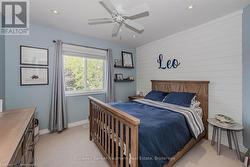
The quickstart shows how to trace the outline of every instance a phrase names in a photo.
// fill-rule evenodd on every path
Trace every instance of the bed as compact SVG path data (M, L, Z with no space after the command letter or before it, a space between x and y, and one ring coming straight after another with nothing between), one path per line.
M203 138L207 139L207 134L208 126L207 122L208 114L208 81L173 81L151 80L152 90L167 92L187 92L196 93L196 98L200 101L200 105L203 111L203 115L201 120L203 124L203 129L197 134L185 128L191 128L187 124L186 117L182 117L185 115L170 111L175 109L170 106L157 107L161 105L161 103L154 102L147 100L141 100L124 103L106 104L92 97L89 97L89 110L90 132L90 140L93 140L100 150L111 166L132 167L143 166L161 166L168 167L172 166L197 143ZM163 117L169 119L163 123ZM154 159L150 159L150 153L152 153ZM156 122L150 118L157 118ZM154 161L156 156L157 161Z

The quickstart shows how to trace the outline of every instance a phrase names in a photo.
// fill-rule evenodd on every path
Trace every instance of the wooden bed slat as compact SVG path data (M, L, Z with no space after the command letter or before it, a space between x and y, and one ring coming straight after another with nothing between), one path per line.
M104 113L102 111L102 146L104 149L105 151L105 149L104 146L105 148L104 143Z
M129 167L129 137L130 139L129 132L129 128L130 127L126 126L126 167Z
M122 121L120 124L120 167L123 167L123 159L124 153L123 155L124 151L124 136L123 132L124 134L123 130L123 126L124 128Z
M133 167L137 167L138 165L138 160L137 162L138 156L138 136L137 138L133 138L133 136L139 135L138 134L138 126L131 128L131 139L132 137L131 143L131 166Z
M110 155L110 129L109 131L110 127L110 117L108 113L107 116L107 138L108 142L107 140L108 144L107 150L109 157Z
M107 151L107 145L106 132L106 113L104 112L103 111L104 115L104 149L106 153Z
M115 142L116 146L116 154L115 158L116 162L116 167L118 167L119 163L119 155L118 157L119 145L118 147L119 143L119 138L118 131L119 127L118 124L119 126L118 121L116 118L116 144Z
M115 147L114 149L114 119L115 118L111 117L112 121L112 157L111 155L113 161L115 157L114 156L115 154L114 153L115 149L114 151Z
M101 116L100 118L101 113L98 109L98 141L101 142L101 118L100 120Z

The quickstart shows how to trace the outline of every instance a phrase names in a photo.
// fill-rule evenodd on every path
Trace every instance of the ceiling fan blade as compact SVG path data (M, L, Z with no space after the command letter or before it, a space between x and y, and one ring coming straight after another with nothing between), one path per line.
M96 18L94 19L88 19L89 22L98 21L113 21L113 19L111 18Z
M89 25L93 25L104 24L113 23L113 21L91 21L93 22L88 22Z
M144 31L144 27L136 22L132 20L128 19L124 21L124 24L129 27L139 32L140 32Z
M130 14L126 14L125 17L127 18L134 19L142 17L149 16L149 6L147 4L143 4L139 6L138 6L133 9L127 12Z
M88 19L88 23L89 25L104 24L108 23L112 23L115 21L111 18L97 18L95 19Z
M110 0L103 0L99 2L105 7L103 8L106 8L110 14L114 14L112 13L117 12L116 8L115 7Z
M112 37L114 37L118 35L120 29L122 24L118 23L115 23L114 26L112 33Z

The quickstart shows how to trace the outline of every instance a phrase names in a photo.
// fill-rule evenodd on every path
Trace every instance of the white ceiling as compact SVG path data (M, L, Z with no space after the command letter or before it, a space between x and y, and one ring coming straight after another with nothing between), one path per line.
M248 4L250 4L250 0L111 0L115 5L123 8L124 9L129 9L141 4L146 3L150 6L150 14L148 17L137 19L138 23L142 24L145 28L145 32L138 34L122 26L121 39L118 37L112 38L112 24L90 25L87 22L89 18L110 17L109 13L100 5L99 0L31 0L31 22L34 23L51 27L57 28L71 32L81 34L86 36L90 36L126 44L133 47L136 47L157 39L164 37L201 24L236 11L240 10ZM55 15L50 11L56 9L61 13L59 15ZM191 10L187 10L189 4L193 4L194 8ZM132 38L134 34L136 34L136 38Z

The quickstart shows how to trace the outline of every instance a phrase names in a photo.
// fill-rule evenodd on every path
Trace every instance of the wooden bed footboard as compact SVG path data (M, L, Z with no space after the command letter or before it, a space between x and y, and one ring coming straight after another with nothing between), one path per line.
M93 140L101 151L110 164L112 166L129 167L138 167L138 127L140 123L140 120L113 107L99 100L89 96L89 110L90 140Z
M89 96L89 107L90 139L94 141L102 153L108 161L112 167L138 167L138 129L140 122L140 120L105 103L99 100ZM203 138L207 139L208 129L208 125L207 121L208 117L208 103L209 81L176 81L170 80L166 81L158 80L152 80L152 90L167 92L189 92L196 93L196 99L201 102L200 108L201 107L203 111L203 115L202 119L205 129L203 133L196 139L192 138L184 147L184 148L175 154L167 164L164 165L164 167L171 167L183 156L197 143Z

